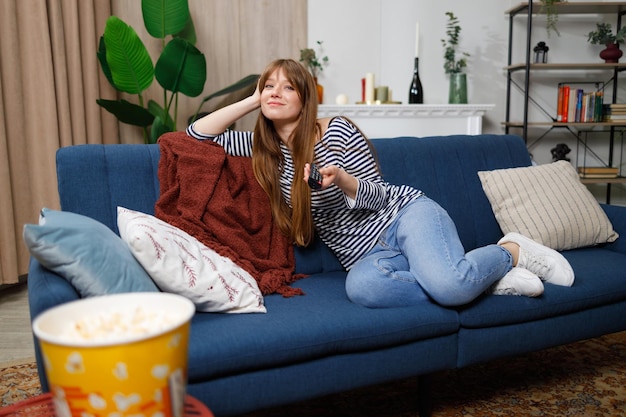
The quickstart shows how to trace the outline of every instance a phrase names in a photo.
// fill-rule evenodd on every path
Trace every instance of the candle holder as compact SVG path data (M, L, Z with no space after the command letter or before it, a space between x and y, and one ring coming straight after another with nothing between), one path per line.
M547 63L548 61L548 52L549 48L546 44L545 42L541 41L534 47L535 57L535 63Z

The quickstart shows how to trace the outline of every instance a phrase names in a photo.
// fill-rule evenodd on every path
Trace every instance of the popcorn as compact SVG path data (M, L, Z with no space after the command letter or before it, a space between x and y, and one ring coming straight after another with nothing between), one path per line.
M147 310L141 307L137 307L131 310L122 310L101 312L81 318L70 324L62 336L68 340L97 342L123 339L133 337L144 336L157 333L170 327L175 324L180 322L180 317L167 311Z
M84 416L124 416L147 417L182 416L184 412L190 321L195 311L195 305L188 299L177 294L156 292L136 292L84 298L49 309L33 320L33 331L39 340L44 364L57 415L61 417Z

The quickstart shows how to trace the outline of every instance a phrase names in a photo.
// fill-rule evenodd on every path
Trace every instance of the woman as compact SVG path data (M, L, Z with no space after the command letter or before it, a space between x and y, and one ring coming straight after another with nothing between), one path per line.
M256 177L270 199L273 215L281 230L298 245L305 246L311 242L315 232L331 248L348 272L346 283L347 294L352 301L370 307L384 307L410 305L429 299L446 306L462 305L471 301L487 290L492 293L537 296L543 292L543 280L559 285L571 285L574 277L571 267L562 255L518 234L508 234L500 242L465 253L452 220L440 206L415 188L388 184L382 179L368 141L354 124L342 117L317 119L317 94L314 79L301 64L292 60L275 60L265 69L253 95L208 115L188 127L187 133L196 139L217 141L229 154L251 157ZM239 118L261 108L254 132L242 132L227 130ZM321 188L315 191L307 185L313 162L322 176Z

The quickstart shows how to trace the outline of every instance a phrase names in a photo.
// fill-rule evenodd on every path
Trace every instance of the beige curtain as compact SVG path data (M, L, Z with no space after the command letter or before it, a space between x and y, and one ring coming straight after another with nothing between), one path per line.
M109 2L100 0L1 0L0 6L0 185L2 196L0 200L0 284L16 283L19 275L26 274L29 255L22 239L23 224L38 222L38 211L43 207L58 208L58 196L56 191L55 152L59 147L89 142L100 143L117 139L117 122L111 117L106 117L94 102L103 90L111 90L107 82L101 78L95 57L95 50L107 16L111 14Z
M27 272L29 255L21 237L24 223L36 223L41 207L59 209L55 170L55 153L59 147L88 143L140 143L143 139L140 129L118 123L114 117L97 106L96 98L116 99L116 92L101 73L96 55L99 40L109 15L116 15L134 28L147 46L155 61L159 53L160 42L149 37L144 28L140 0L0 0L0 284L14 283ZM199 48L207 58L208 74L203 97L249 74L261 72L266 63L277 57L298 58L300 49L306 46L306 18L307 0L189 0L190 9L196 26ZM188 116L196 110L200 99L183 97L180 101L178 129L184 128ZM163 94L155 81L146 96L159 101ZM136 103L136 98L123 97Z

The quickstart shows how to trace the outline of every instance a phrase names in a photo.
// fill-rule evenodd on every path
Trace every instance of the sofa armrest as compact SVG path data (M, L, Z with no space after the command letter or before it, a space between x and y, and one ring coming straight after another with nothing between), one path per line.
M626 254L626 207L603 204L601 205L612 224L614 229L620 236L616 241L606 246L611 250Z
M27 282L28 288L28 296L31 321L35 319L41 313L51 308L81 298L74 287L65 279L53 272L45 268L35 259L31 258L30 262ZM35 353L40 381L43 392L48 392L49 389L37 338L33 335L35 346Z

